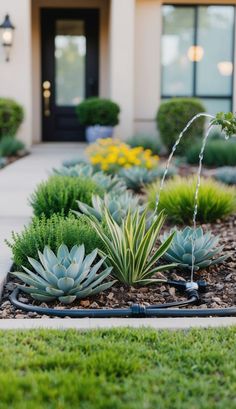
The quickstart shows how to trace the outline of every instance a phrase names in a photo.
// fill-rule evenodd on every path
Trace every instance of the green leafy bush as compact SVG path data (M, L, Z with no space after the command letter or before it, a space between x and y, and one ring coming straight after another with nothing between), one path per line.
M97 98L89 98L80 103L77 107L76 110L79 121L81 125L90 126L94 125L109 126L115 126L120 122L118 117L120 110L119 106L115 103L110 100L106 99Z
M219 181L229 185L236 185L236 167L226 167L228 166L217 169L217 170L214 176L215 178L215 179L219 180Z
M13 156L17 154L17 153L25 148L25 146L23 142L10 136L3 136L1 140L0 138L0 156L8 157L9 156Z
M104 230L102 226L94 216L87 216L91 224L103 242L106 252L100 251L100 254L107 257L106 262L107 265L113 267L112 275L121 282L128 285L138 284L146 284L152 282L163 282L163 280L153 278L154 274L176 266L176 264L162 265L157 266L157 262L164 254L170 246L175 233L173 233L164 241L160 247L156 247L157 238L164 223L165 219L163 212L158 215L153 217L149 226L148 230L146 230L147 222L147 210L145 210L141 216L138 210L133 213L129 213L120 226L116 223L108 211L105 209L105 218L108 234Z
M159 210L164 209L171 220L177 223L192 223L194 206L194 199L197 179L194 177L186 178L176 177L172 180L168 180L165 185L159 197ZM211 179L206 179L202 178L199 191L198 210L197 220L204 223L213 222L220 218L222 218L236 211L236 191L234 188L226 186ZM151 184L147 189L147 195L150 208L154 209L156 205L156 199L159 192L159 183Z
M0 138L4 136L14 136L23 120L24 116L24 114L22 106L18 104L18 103L11 99L4 98L0 98Z
M197 114L200 113L205 112L205 109L201 102L193 98L173 98L161 104L156 117L157 124L160 134L161 140L168 150L170 152L180 133L191 119ZM176 152L184 154L196 139L203 134L204 130L205 118L200 116L191 126L182 139Z
M126 143L132 147L136 147L141 146L146 150L146 149L150 149L151 150L153 154L160 154L160 153L162 149L161 143L153 136L138 134L139 135L135 135L127 140Z
M79 219L70 213L66 218L54 214L51 218L47 219L44 215L42 218L35 217L29 226L25 227L23 231L19 233L12 233L12 240L6 241L8 245L12 250L14 263L18 269L23 265L26 267L30 267L27 257L34 258L39 261L38 250L42 252L45 246L49 246L53 252L57 250L62 242L70 248L76 245L84 244L86 254L90 253L96 248L103 248L102 243L95 231L82 215Z
M79 200L89 205L92 205L92 194L103 195L103 189L92 180L88 178L78 178L67 176L51 176L48 180L39 184L32 196L30 203L34 210L34 215L39 217L43 215L49 217L55 213L62 214L65 216L72 210L77 210L78 206L76 201Z
M210 140L207 144L205 150L203 160L203 164L210 166L216 167L225 166L236 166L236 142L232 140L228 141L224 140ZM187 153L187 160L189 164L197 164L199 161L199 155L201 148L201 143L197 143L190 148Z

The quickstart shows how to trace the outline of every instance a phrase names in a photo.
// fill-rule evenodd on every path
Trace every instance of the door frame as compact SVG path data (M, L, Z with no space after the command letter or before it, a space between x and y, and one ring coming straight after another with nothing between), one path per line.
M55 34L55 23L56 19L80 19L85 20L85 26L87 23L86 32L89 30L89 36L87 40L86 54L85 97L94 96L99 95L99 69L100 17L100 10L97 8L57 8L40 8L40 15L41 39L41 81L40 85L41 99L41 113L42 135L42 141L47 142L51 141L60 142L66 141L54 136L54 126L56 119L55 110L51 110L51 117L48 121L44 114L44 103L42 87L43 82L51 78L51 87L52 97L55 102L55 60L52 56L52 49L54 56L55 46L54 42ZM67 141L84 141L84 128L78 123L78 139L73 138ZM72 108L65 106L63 109L65 114ZM51 57L51 64L47 63Z

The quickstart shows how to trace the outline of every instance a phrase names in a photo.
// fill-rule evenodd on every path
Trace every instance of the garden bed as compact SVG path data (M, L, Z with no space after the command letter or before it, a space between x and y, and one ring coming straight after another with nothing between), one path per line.
M3 163L1 167L0 168L0 172L2 168L3 169L7 166L17 161L18 160L23 158L29 155L29 152L25 151L22 153L17 155L11 156L5 158L6 160L6 161L3 166Z
M236 222L236 216L234 215L223 221L218 221L215 223L202 226L205 231L210 230L215 234L220 236L220 244L224 245L224 252L230 252L229 258L221 264L195 274L195 280L204 279L208 285L206 293L202 294L200 304L197 308L225 308L235 306L236 302ZM115 284L112 288L95 296L78 301L69 306L63 306L57 303L51 303L49 304L33 301L33 304L44 307L48 306L63 309L68 308L77 309L90 308L94 309L101 308L125 308L134 303L138 303L147 306L154 304L185 300L186 298L173 287L162 285L151 285L143 287L126 287L120 284ZM0 318L45 318L45 316L38 315L33 312L28 312L22 311L14 307L10 302L8 297L16 285L9 274L7 283L4 289L2 303L0 307ZM175 272L165 274L166 278L189 280L189 273L174 271ZM20 293L19 300L29 305L32 301L26 294ZM190 308L196 308L196 306L191 306Z

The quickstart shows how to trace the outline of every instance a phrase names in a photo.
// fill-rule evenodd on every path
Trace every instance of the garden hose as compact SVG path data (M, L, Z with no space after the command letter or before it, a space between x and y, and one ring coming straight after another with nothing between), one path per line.
M23 310L43 315L76 318L101 318L124 317L128 318L169 317L201 317L216 316L221 317L232 316L236 316L236 307L225 308L221 309L186 309L172 308L175 307L179 307L186 306L198 303L200 298L199 293L205 291L207 284L203 281L195 282L191 282L168 280L166 284L173 286L186 294L187 300L184 301L146 306L139 304L134 304L128 308L108 309L63 309L46 308L23 303L18 300L19 289L17 287L9 297L12 304L16 307Z

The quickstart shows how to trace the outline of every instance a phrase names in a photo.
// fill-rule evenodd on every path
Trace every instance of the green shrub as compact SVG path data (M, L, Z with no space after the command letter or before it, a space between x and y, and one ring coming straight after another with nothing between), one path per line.
M13 100L5 98L0 98L0 138L3 136L9 135L10 136L14 136L23 120L24 116L23 107Z
M65 218L58 215L54 215L48 219L44 216L40 218L35 217L29 226L25 227L23 231L19 233L12 233L12 240L7 242L8 246L12 249L14 264L19 268L23 265L27 267L30 267L27 257L31 257L39 260L38 254L38 250L43 251L46 245L50 247L55 252L62 242L70 248L71 248L75 245L80 245L84 243L86 254L88 254L96 248L102 249L103 247L101 240L95 231L91 226L91 224L86 221L84 215L77 219L74 215L70 214Z
M193 98L173 98L161 104L156 117L157 124L160 134L161 140L168 150L170 152L180 133L191 119L197 114L205 111L205 109L201 102ZM204 131L205 117L200 117L193 123L182 139L177 150L177 152L182 154L186 152L189 147L197 138L203 134Z
M39 217L44 214L46 217L50 217L53 213L63 214L64 216L68 215L69 211L78 209L77 200L90 205L92 204L92 194L103 195L104 192L102 188L89 178L76 178L68 176L51 176L48 180L41 183L36 189L31 198L31 205L34 210L34 215Z
M141 146L145 149L149 149L151 150L153 154L160 154L160 153L162 149L161 143L153 136L144 135L140 134L141 135L135 135L127 140L126 143L132 147L136 147Z
M203 164L209 166L217 167L224 166L236 166L236 142L231 140L225 141L227 140L210 140L207 144L205 150L203 160ZM197 164L199 161L199 155L201 147L201 143L197 143L191 147L187 153L187 160L189 164Z
M196 187L196 177L182 178L177 176L172 180L167 181L160 195L159 202L159 208L160 210L164 209L171 220L176 223L192 223L194 206L194 199ZM226 186L211 179L206 179L202 178L199 191L198 212L197 220L204 223L213 222L220 218L222 218L236 211L236 191L234 188ZM151 184L147 189L147 195L150 208L154 209L156 205L156 199L159 192L159 183Z
M17 153L25 148L25 146L23 142L10 136L5 136L0 139L0 156L8 157L9 156L13 156L17 154Z
M120 122L118 117L120 110L119 106L115 103L110 100L106 99L97 98L89 98L79 104L76 109L77 114L79 121L81 125L90 126L94 125L111 126L115 126Z

